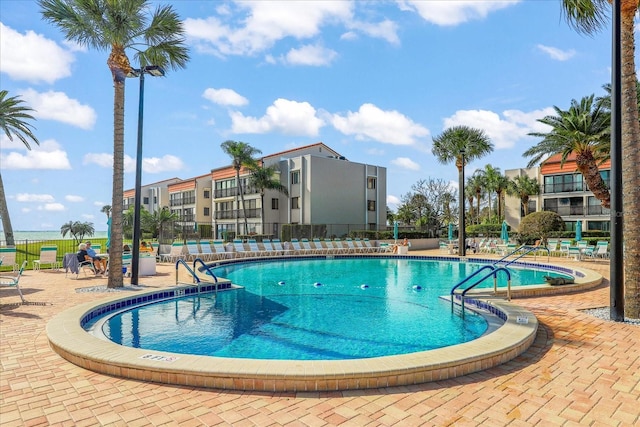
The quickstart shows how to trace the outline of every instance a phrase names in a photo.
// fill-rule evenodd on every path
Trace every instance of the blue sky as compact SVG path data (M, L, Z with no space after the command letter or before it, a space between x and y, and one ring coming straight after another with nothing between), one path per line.
M394 211L401 198L420 179L441 178L457 186L456 166L439 164L431 153L432 138L452 125L466 125L485 130L495 146L493 154L467 165L466 174L490 164L503 170L526 166L522 153L538 141L526 134L545 130L536 120L554 112L551 107L568 108L571 100L592 94L603 95L602 85L610 81L610 29L590 38L576 33L563 20L560 0L466 1L265 1L249 2L184 0L151 4L172 4L185 22L192 57L186 69L168 73L164 78L145 78L143 184L175 177L190 178L231 163L219 146L228 139L250 143L265 155L321 141L352 161L387 167L388 179L387 205ZM0 86L35 109L35 133L42 144L28 152L21 143L0 136L0 167L14 230L57 230L69 220L94 222L96 230L107 229L101 207L111 203L113 120L113 84L106 60L109 53L89 50L69 44L58 29L43 21L35 0L3 0L0 4ZM139 81L131 78L126 85L125 130L125 190L134 187Z

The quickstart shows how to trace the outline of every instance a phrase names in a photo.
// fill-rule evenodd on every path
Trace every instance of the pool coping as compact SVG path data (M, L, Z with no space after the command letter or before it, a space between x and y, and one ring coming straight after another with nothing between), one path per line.
M473 302L504 319L504 324L494 332L469 342L432 350L407 354L363 359L315 361L242 359L191 355L125 347L92 335L82 327L81 320L101 307L113 306L133 298L144 298L155 293L189 289L187 285L133 295L115 295L102 301L83 304L60 313L47 324L46 332L52 349L65 359L79 366L93 371L118 377L176 385L232 390L261 391L331 391L389 387L416 384L462 376L505 363L526 351L535 339L538 322L532 313L508 301L478 298ZM591 286L594 278L585 269L576 269L582 274L581 281ZM575 285L555 287L566 292Z

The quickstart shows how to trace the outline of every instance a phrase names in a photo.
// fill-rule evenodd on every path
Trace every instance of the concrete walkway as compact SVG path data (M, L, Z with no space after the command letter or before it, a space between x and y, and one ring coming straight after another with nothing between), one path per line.
M579 425L602 426L640 426L640 327L600 320L581 312L585 308L608 306L609 299L608 280L595 290L560 296L513 300L534 313L541 323L534 345L521 356L503 365L464 377L415 386L343 392L295 393L222 392L214 390L169 386L110 377L82 369L64 360L50 349L45 332L46 323L57 313L77 304L105 298L105 293L77 293L76 288L107 284L104 277L69 279L64 273L44 270L39 272L27 271L21 282L24 294L30 305L20 305L16 289L0 288L0 426L92 426L96 425L133 426L161 425L200 426L393 426L446 426L451 425L474 426L564 426ZM172 286L176 270L171 264L158 265L158 276L140 279L142 285L154 287ZM579 264L609 277L609 266L607 261L587 261ZM571 266L574 262L552 257L552 263ZM439 251L419 251L410 254L440 255Z

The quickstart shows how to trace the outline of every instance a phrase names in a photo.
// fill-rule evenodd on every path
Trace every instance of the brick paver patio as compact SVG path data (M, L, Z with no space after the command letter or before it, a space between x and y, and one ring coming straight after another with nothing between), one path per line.
M0 288L0 426L84 426L103 425L144 426L148 425L221 426L392 426L459 426L533 426L635 426L640 425L640 327L600 320L580 311L585 308L608 306L609 281L594 290L562 296L519 299L514 301L532 311L541 321L535 344L521 356L501 366L455 379L407 387L318 393L275 393L233 392L170 386L115 378L87 371L66 361L50 349L45 330L47 322L56 314L74 305L104 298L104 293L76 293L75 288L106 284L105 278L70 279L62 272L27 271L21 282L24 294L30 305L20 305L15 289ZM175 267L161 263L158 276L139 280L146 286L171 286L174 282ZM609 264L601 260L579 263L609 277ZM556 258L551 261L568 265L573 262ZM439 254L436 250L419 254Z

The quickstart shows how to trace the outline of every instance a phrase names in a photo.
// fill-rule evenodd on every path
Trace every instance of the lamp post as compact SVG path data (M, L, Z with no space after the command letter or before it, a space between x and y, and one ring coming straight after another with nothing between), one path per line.
M459 232L458 253L460 257L466 256L465 220L464 193L464 185L465 149L460 149L461 160L462 166L459 173Z
M139 262L140 248L141 220L140 216L141 206L141 184L142 162L143 107L144 105L144 78L145 74L157 77L164 76L164 71L161 67L154 65L150 65L137 69L133 69L128 77L139 77L140 86L139 87L139 107L138 124L135 185L134 208L133 240L131 272L131 285L138 285Z

